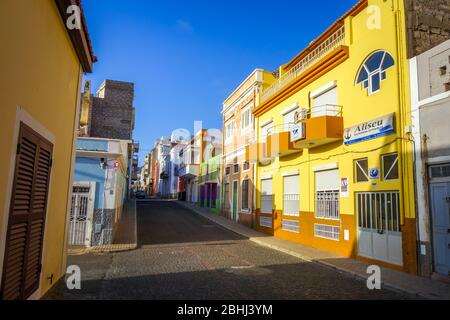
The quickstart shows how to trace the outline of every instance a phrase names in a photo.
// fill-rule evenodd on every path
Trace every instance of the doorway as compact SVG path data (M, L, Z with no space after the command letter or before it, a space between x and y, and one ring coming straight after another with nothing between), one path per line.
M430 169L430 199L431 211L433 240L434 266L434 270L438 273L450 276L450 164L431 166Z
M399 191L391 192L365 192L357 193L356 202L358 217L358 254L363 257L369 258L401 266L403 264L402 245L402 239L400 227Z
M238 221L238 181L234 181L233 184L233 189L232 208L232 220L237 221Z

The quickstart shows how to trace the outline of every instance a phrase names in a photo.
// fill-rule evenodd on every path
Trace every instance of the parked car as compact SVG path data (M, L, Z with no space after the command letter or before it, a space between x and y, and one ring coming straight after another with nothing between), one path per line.
M145 199L146 197L145 192L141 191L137 191L135 195L136 199Z

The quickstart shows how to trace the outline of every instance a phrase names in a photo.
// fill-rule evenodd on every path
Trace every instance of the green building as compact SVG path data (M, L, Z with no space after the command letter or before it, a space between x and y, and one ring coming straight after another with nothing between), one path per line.
M200 192L199 203L200 207L208 208L211 213L219 214L221 206L220 199L221 199L220 194L220 169L221 155L213 157L200 165Z

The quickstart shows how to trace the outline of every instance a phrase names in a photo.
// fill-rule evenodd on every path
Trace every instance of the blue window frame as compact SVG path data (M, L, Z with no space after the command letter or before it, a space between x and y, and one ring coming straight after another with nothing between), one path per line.
M376 51L369 56L361 66L356 79L356 84L362 84L363 89L368 89L368 94L370 95L380 91L381 87L381 81L386 80L386 70L394 65L394 59L388 52L384 51Z

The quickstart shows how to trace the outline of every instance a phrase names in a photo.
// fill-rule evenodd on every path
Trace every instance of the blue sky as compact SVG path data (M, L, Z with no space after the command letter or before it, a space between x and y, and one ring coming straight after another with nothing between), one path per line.
M185 1L161 0L82 0L94 50L99 60L94 66L94 72L85 77L91 80L94 91L105 78L135 82L136 126L133 137L141 143L140 161L153 146L154 140L163 135L169 135L175 128L185 128L193 132L194 120L202 120L204 128L221 128L221 110L223 101L256 67L272 71L292 58L331 24L355 4L358 0L287 1L247 0L214 1L200 0Z

